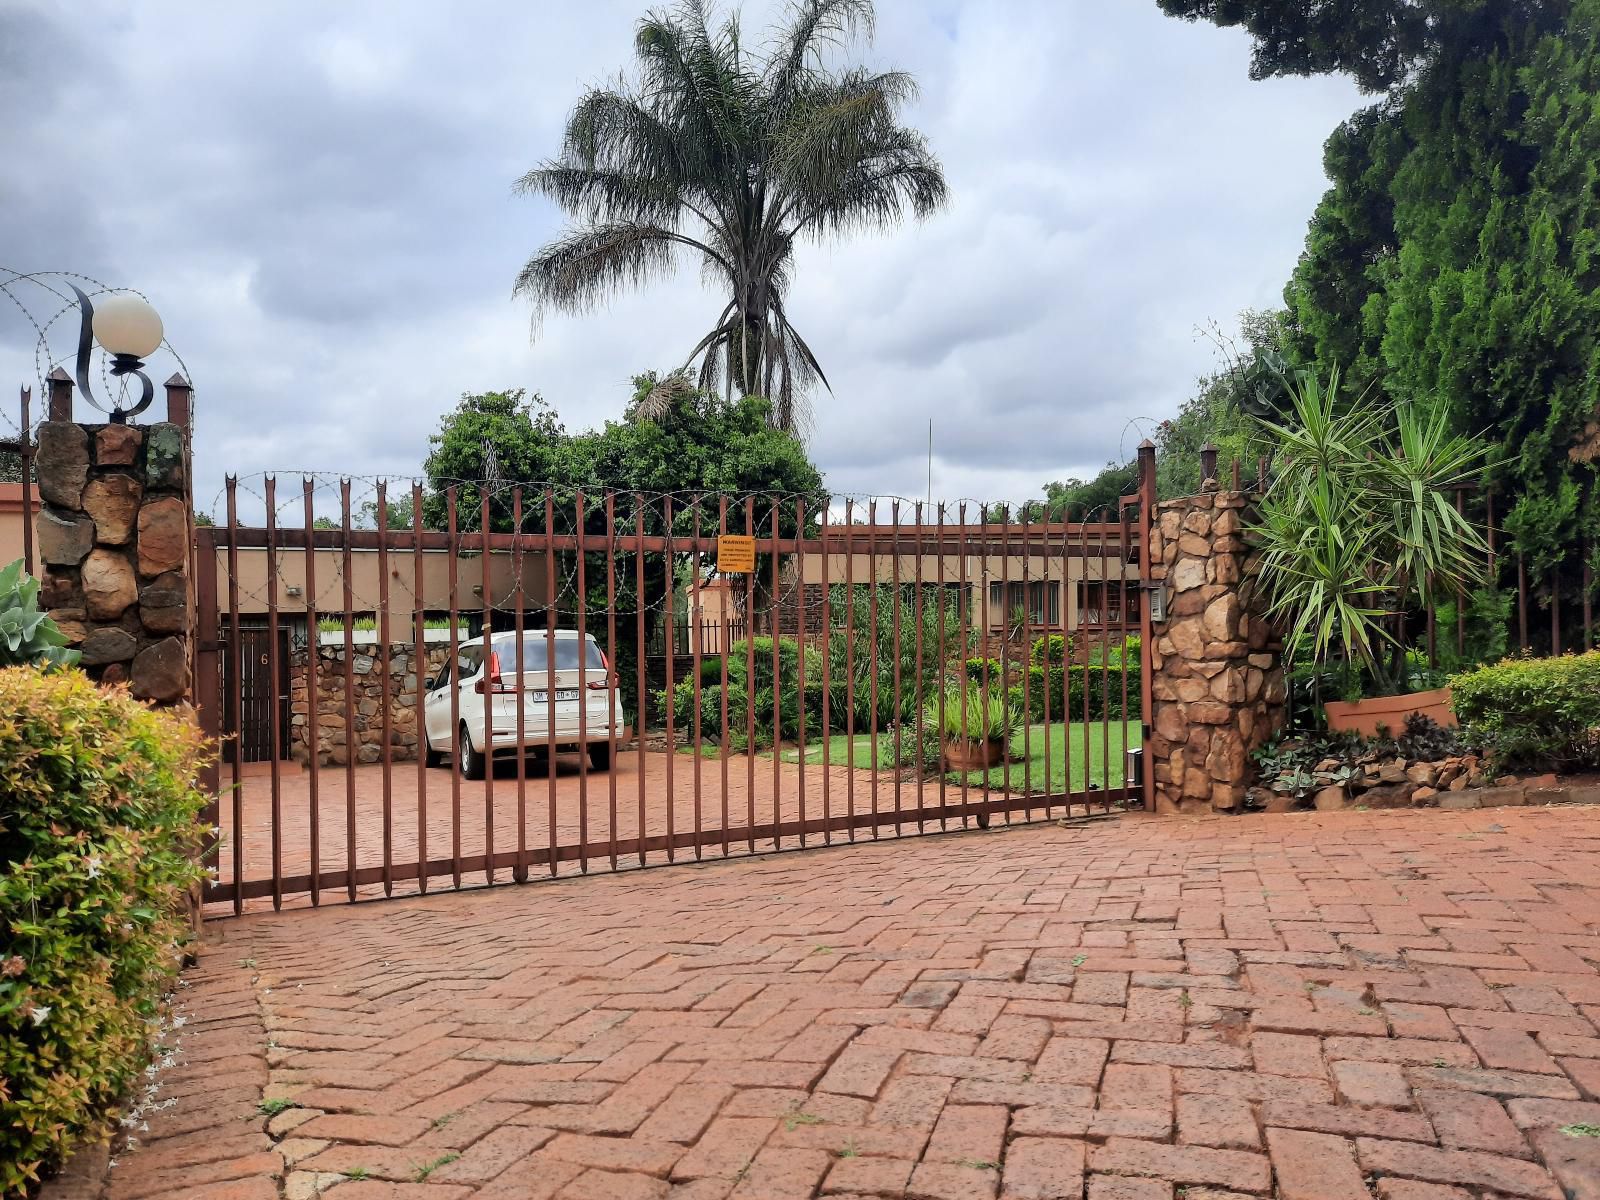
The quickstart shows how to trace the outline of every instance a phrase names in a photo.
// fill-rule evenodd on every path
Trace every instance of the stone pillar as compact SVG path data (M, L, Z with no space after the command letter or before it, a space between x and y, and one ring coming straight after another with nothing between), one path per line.
M189 384L176 374L167 384L169 420L148 425L79 423L72 420L72 381L59 367L50 376L49 419L40 426L35 461L41 507L35 523L42 582L41 600L82 657L84 670L102 683L126 682L134 696L166 705L186 700L190 690L193 599L189 430Z
M1282 727L1287 712L1281 638L1265 616L1265 600L1257 581L1258 566L1244 533L1256 495L1245 491L1214 491L1158 504L1152 535L1152 575L1166 591L1166 620L1154 626L1149 661L1151 672L1150 754L1156 812L1232 811L1242 807L1253 766L1249 755Z

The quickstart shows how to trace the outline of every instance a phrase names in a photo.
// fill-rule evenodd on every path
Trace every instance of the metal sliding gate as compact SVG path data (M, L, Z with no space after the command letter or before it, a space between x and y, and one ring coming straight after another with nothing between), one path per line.
M601 493L506 485L392 493L381 483L363 504L349 481L302 480L291 490L266 476L252 489L230 478L218 524L197 529L197 701L208 732L222 739L213 821L221 831L206 896L213 912L392 895L1117 811L1145 797L1127 753L1142 747L1149 678L1141 645L1149 499L1130 495L1115 511L1057 519L1027 509L806 497ZM241 502L262 515L243 524Z

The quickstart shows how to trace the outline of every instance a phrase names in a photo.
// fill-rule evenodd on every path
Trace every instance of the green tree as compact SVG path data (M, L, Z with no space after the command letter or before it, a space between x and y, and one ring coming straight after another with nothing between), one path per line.
M797 0L763 47L748 47L736 14L713 28L703 0L687 0L671 13L654 13L641 20L635 40L637 79L591 90L570 114L561 153L523 176L519 189L555 200L573 220L575 227L536 253L517 276L516 291L533 299L539 309L585 312L615 291L672 272L682 252L698 259L706 275L727 287L728 299L714 326L686 357L700 360L699 386L773 397L773 421L784 430L805 429L807 387L825 377L816 356L791 324L785 307L797 242L893 226L909 211L921 218L941 206L947 192L942 170L920 134L898 122L899 111L915 94L915 82L906 73L828 64L854 42L871 36L874 14L872 0Z
M652 372L635 378L634 393L622 420L570 435L544 400L515 390L466 396L443 419L426 463L425 524L446 529L448 492L456 492L458 530L468 534L481 528L482 497L488 496L491 530L513 531L516 491L522 489L522 529L535 551L544 529L547 496L557 536L583 529L591 535L604 536L609 493L617 533L708 537L717 532L721 499L728 499L730 532L743 531L746 496L757 533L794 537L801 502L810 529L825 506L822 478L796 437L773 426L767 401L755 395L729 399L692 387L663 385L664 379ZM636 696L638 577L636 554L585 554L585 620L603 646L607 638L607 563L613 564L616 593L618 660L630 705ZM670 579L681 579L691 559L680 553L670 565L656 552L646 556L643 603L647 625L653 629L665 613ZM575 553L557 553L557 619L570 627L577 620ZM772 577L770 556L758 556L756 578L763 597ZM531 596L529 605L543 605L544 596Z
M1457 431L1484 435L1499 447L1489 481L1500 494L1496 518L1527 565L1537 601L1576 604L1583 585L1583 560L1600 520L1592 430L1600 411L1600 275L1596 260L1600 212L1592 168L1600 152L1600 0L1363 0L1335 7L1277 0L1160 0L1168 13L1245 27L1257 38L1257 75L1346 70L1381 97L1334 132L1324 154L1331 185L1311 221L1304 253L1285 294L1292 316L1292 355L1300 365L1322 371L1345 362L1353 390L1374 385L1393 401L1446 411ZM1500 558L1514 572L1517 554Z

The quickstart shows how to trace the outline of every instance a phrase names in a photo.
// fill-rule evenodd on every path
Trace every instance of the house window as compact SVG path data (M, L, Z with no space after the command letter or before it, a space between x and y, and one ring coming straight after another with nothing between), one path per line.
M1139 618L1139 590L1136 585L1113 581L1078 581L1078 625L1083 626L1121 626L1136 623Z
M1025 583L1019 581L1010 583L991 582L989 593L989 623L991 628L997 629L1005 627L1026 603L1028 621L1031 626L1060 627L1060 584L1047 581L1036 581Z

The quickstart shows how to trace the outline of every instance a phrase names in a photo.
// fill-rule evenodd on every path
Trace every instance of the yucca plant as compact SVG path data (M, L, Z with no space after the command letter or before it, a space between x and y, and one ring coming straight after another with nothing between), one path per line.
M1429 412L1384 401L1370 386L1352 400L1342 400L1337 367L1324 383L1307 373L1288 381L1288 419L1259 422L1275 463L1274 479L1259 509L1254 531L1262 551L1262 576L1273 614L1284 624L1290 644L1304 647L1319 666L1338 660L1368 671L1382 694L1405 689L1405 613L1471 588L1482 580L1488 547L1480 527L1455 508L1454 490L1471 482L1487 451L1478 439L1452 432L1444 408Z

